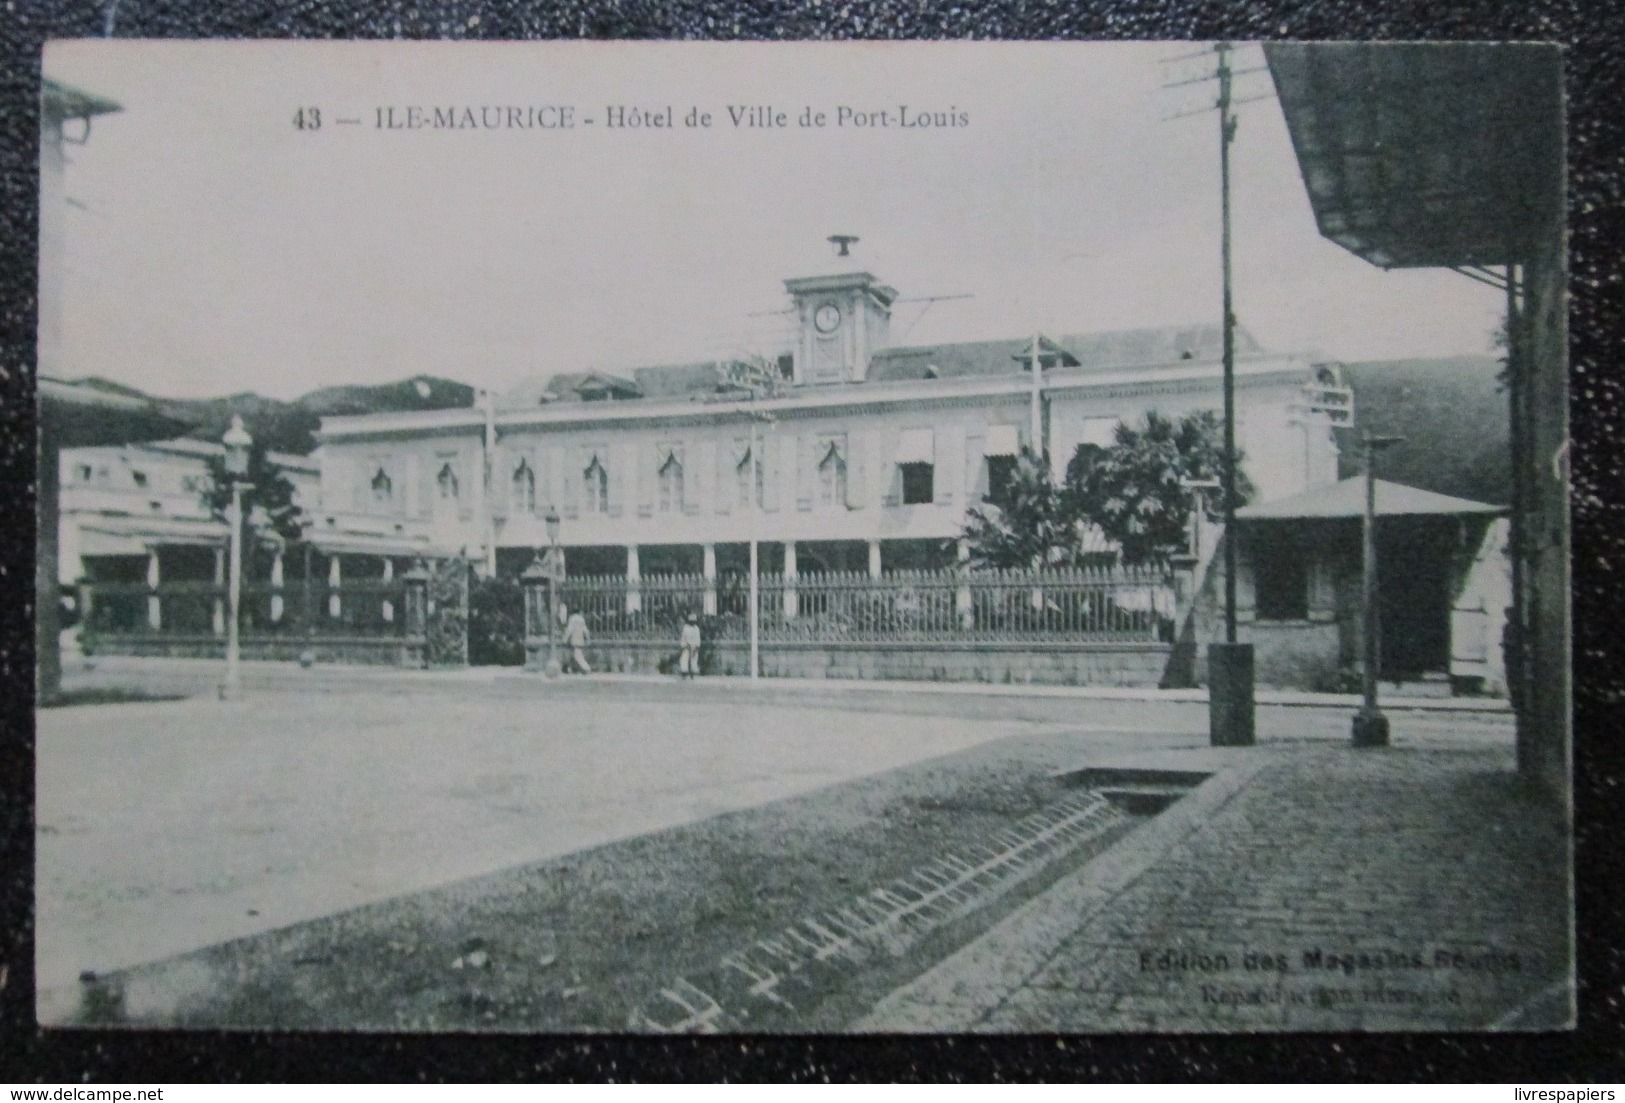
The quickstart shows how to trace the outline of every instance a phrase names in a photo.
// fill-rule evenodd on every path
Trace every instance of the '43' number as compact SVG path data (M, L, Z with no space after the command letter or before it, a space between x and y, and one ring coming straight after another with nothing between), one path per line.
M311 106L297 109L293 119L293 124L296 129L303 130L316 131L321 128L321 116L319 107Z

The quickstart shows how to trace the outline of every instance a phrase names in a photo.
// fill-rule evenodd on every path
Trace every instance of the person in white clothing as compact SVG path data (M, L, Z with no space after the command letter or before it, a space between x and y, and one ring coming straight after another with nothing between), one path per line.
M687 617L680 636L679 672L683 678L692 678L699 673L699 655L701 644L701 632L697 617L691 613Z

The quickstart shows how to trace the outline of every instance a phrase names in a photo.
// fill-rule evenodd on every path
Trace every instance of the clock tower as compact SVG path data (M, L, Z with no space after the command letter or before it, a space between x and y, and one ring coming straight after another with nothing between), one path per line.
M898 293L867 272L786 279L785 286L793 300L799 324L794 361L794 382L799 385L864 382L872 351L888 345L890 309Z

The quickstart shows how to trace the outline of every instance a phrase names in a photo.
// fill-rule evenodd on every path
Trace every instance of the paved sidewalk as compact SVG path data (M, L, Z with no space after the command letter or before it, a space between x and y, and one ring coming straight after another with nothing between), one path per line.
M1568 832L1555 809L1521 789L1508 750L1274 746L1249 750L1137 832L878 1005L856 1028L869 1031L1099 1032L1153 1031L1558 1029L1573 1024Z
M286 688L296 686L325 690L403 686L465 686L525 695L587 691L590 686L656 686L677 684L677 679L659 675L601 673L552 679L511 667L474 667L440 670L408 670L379 666L319 665L307 669L289 662L245 661L241 668L244 687ZM1075 686L924 681L708 677L695 684L709 691L780 696L786 693L828 696L883 694L1091 701L1155 702L1175 704L1206 704L1206 689L1162 689L1151 687ZM65 687L89 684L102 686L121 683L197 693L219 684L224 665L216 660L99 656L89 670L80 656L64 656ZM1383 698L1384 711L1511 717L1509 702L1502 698L1401 696L1389 694ZM1254 696L1260 706L1354 709L1362 702L1358 695L1260 689Z

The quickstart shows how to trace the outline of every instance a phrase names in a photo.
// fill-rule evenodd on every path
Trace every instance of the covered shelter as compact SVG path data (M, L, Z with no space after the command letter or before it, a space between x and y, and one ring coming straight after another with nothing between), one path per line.
M1509 601L1504 508L1379 479L1375 482L1380 680L1442 693L1502 686L1501 631ZM1357 670L1362 648L1361 585L1365 477L1358 476L1292 496L1242 508L1236 516L1251 631L1263 675L1276 672L1270 680L1307 688L1337 688L1337 679Z
M1561 48L1554 44L1271 43L1264 48L1319 232L1379 268L1443 267L1498 288L1506 297L1506 346L1512 477L1510 512L1512 618L1509 630L1508 681L1517 716L1519 771L1567 801L1571 760L1569 737L1570 666L1566 282L1564 243L1563 79Z

